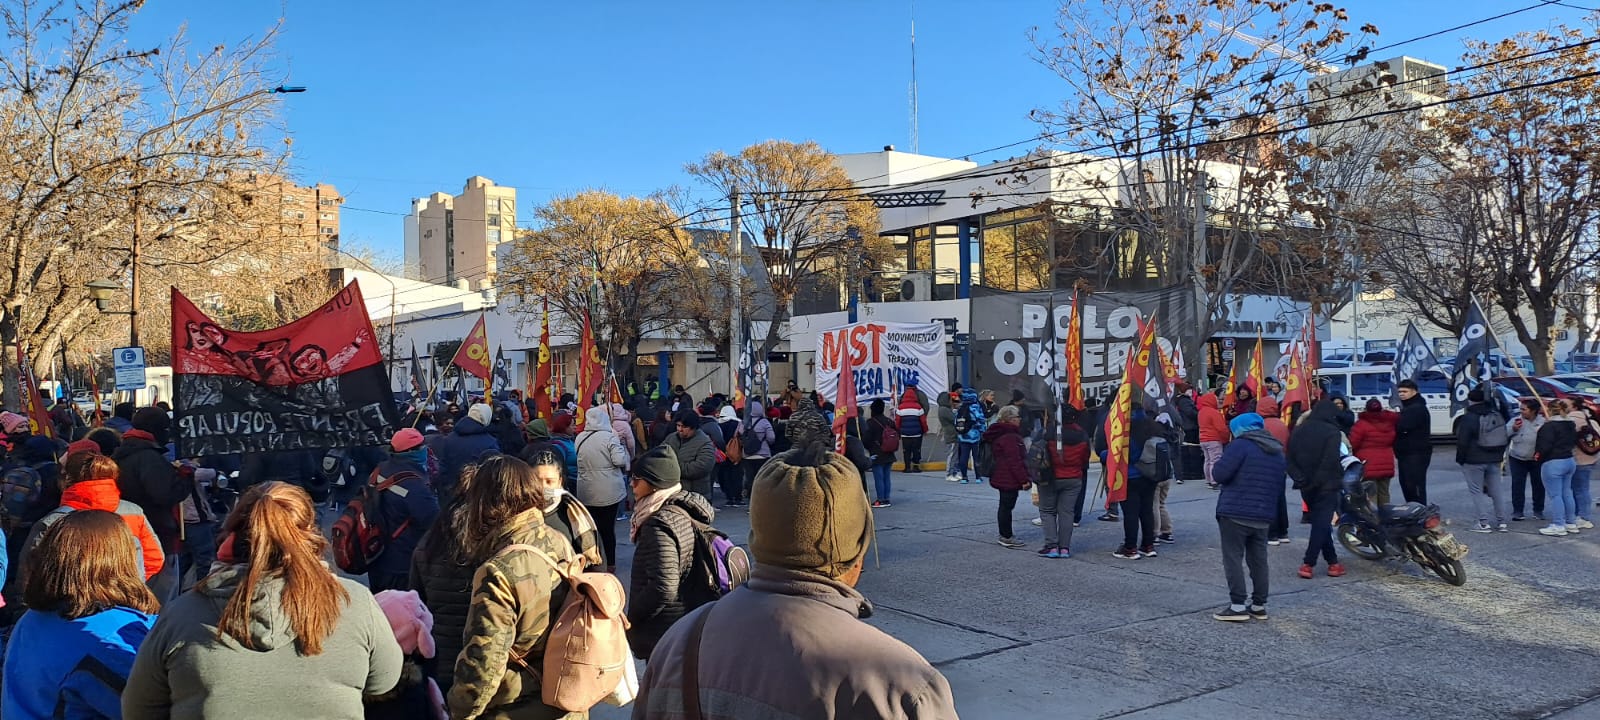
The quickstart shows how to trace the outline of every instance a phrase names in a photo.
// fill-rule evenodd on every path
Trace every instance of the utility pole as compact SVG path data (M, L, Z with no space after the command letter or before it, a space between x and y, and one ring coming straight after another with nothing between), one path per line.
M730 291L729 299L730 315L730 330L728 360L729 368L729 393L731 397L738 388L741 318L742 232L741 223L741 197L739 187L735 184L730 190L730 226L729 249Z
M140 198L143 179L143 164L141 161L136 167L136 177L132 195L132 233L130 247L130 318L129 347L140 347L139 326L139 307L141 299L140 264L141 217Z
M1192 190L1193 214L1191 226L1191 261L1190 274L1194 289L1198 324L1207 333L1207 337L1201 338L1203 345L1209 343L1209 330L1211 323L1202 269L1206 264L1208 252L1207 227L1207 196L1208 174L1197 167L1194 177L1194 186ZM1198 362L1199 368L1190 368L1191 372L1201 370L1193 376L1197 379L1206 377L1209 370L1207 359L1210 353L1196 352L1194 362Z

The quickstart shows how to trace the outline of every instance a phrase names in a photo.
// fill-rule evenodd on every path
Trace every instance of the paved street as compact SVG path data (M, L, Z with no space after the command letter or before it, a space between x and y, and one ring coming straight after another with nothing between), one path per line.
M987 486L949 484L938 474L896 475L895 506L878 512L881 568L870 561L860 587L878 608L870 622L917 648L949 678L963 718L1330 718L1600 718L1600 531L1557 539L1539 536L1534 520L1512 523L1511 534L1469 534L1470 502L1448 449L1436 453L1428 489L1469 547L1466 587L1454 588L1415 566L1342 557L1350 572L1342 578L1299 579L1295 573L1305 546L1306 525L1295 526L1294 545L1272 548L1271 620L1238 625L1213 621L1209 614L1226 602L1214 516L1215 495L1200 481L1174 487L1169 501L1178 543L1160 547L1160 558L1125 561L1111 557L1122 527L1086 517L1073 542L1074 559L1051 561L1034 556L1043 539L1025 499L1016 512L1018 535L1030 548L1012 551L995 544L995 492ZM748 530L748 514L732 510L718 515L717 524L742 543ZM627 717L625 712L603 707L595 718ZM624 567L631 561L631 546L620 549Z

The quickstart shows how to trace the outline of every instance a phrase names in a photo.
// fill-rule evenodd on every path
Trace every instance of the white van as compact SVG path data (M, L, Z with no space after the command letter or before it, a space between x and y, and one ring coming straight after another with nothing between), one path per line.
M1335 392L1345 396L1352 411L1359 414L1369 399L1378 398L1388 407L1391 403L1393 365L1359 365L1351 367L1318 369L1318 376L1325 383L1328 392ZM1435 436L1454 436L1453 416L1450 410L1450 380L1445 374L1436 370L1422 372L1417 379L1419 391L1426 401L1431 417L1431 434Z

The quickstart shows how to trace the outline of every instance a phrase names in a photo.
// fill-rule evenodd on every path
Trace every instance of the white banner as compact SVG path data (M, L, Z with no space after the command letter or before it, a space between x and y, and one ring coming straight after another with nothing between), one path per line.
M920 323L863 322L820 332L817 341L815 388L824 400L831 402L837 400L839 376L844 354L848 353L858 402L863 405L874 399L895 400L894 394L914 384L927 396L933 397L947 388L947 373L945 327L942 322Z

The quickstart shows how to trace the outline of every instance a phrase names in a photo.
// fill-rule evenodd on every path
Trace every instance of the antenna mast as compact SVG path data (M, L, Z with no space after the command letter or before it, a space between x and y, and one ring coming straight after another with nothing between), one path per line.
M910 147L913 154L919 153L918 106L918 94L916 73L914 1L908 4L911 9L910 40L911 79L909 95L910 105Z

